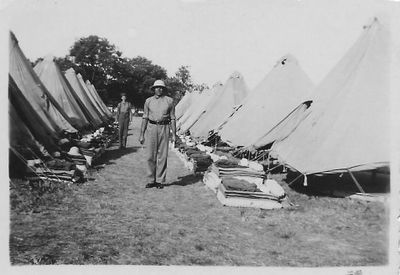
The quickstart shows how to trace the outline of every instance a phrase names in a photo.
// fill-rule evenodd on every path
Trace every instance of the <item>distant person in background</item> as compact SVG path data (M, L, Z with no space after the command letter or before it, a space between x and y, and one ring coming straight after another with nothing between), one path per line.
M118 105L117 107L116 120L118 121L119 127L119 149L123 149L126 148L127 139L128 133L128 128L129 124L132 119L132 111L131 113L132 106L130 102L126 101L127 98L125 93L121 93L121 101Z
M170 129L172 133L172 139L175 144L176 132L175 109L172 98L165 95L166 87L162 80L156 80L154 84L151 88L154 92L154 95L146 100L144 106L144 110L139 141L142 145L145 141L144 133L148 130L146 137L146 148L148 171L148 182L145 188L150 188L154 187L163 189L166 179L168 148Z

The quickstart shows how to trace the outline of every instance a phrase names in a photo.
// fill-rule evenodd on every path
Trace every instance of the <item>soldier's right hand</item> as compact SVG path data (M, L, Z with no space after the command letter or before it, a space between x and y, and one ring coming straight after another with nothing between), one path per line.
M145 140L143 136L140 136L139 139L140 144L143 144Z

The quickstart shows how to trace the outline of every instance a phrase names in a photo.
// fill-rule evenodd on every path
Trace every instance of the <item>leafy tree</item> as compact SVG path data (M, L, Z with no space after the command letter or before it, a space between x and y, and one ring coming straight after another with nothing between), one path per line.
M65 56L67 57L55 58L55 61L59 67L62 72L64 72L70 68L72 68L76 71L80 69L76 67L78 66L74 63L74 58L69 56Z
M90 35L90 36L82 38L75 42L73 46L71 47L68 59L73 61L75 64L77 73L81 73L84 78L89 80L98 89L105 89L106 87L111 81L117 79L113 74L113 66L118 59L123 54L112 44L105 38L101 38L95 35Z
M203 84L194 84L194 90L200 91L201 92L205 90L208 90L209 88L209 86L205 83L201 83Z
M128 65L130 68L130 77L127 83L127 89L128 97L132 98L135 105L142 107L146 99L152 95L150 88L153 84L155 80L160 79L167 79L167 71L159 65L153 64L150 60L146 58L141 56L136 57L128 60Z
M115 45L111 44L106 38L102 38L95 35L81 38L73 44L68 55L56 60L62 71L72 68L78 73L80 73L85 80L89 80L96 88L102 98L106 103L115 105L120 101L120 92L125 92L129 100L137 107L143 107L145 99L153 94L150 88L157 79L164 79L168 88L168 94L178 101L187 91L191 92L194 88L203 89L207 86L204 84L198 85L193 83L189 69L189 66L180 66L174 76L168 77L166 70L145 57L139 56L132 58L122 57L122 52L118 51Z
M27 58L28 62L33 66L31 67L34 67L40 62L44 59L40 57L38 58L33 62L28 59Z
M185 65L187 66L182 66L178 68L178 70L175 74L175 76L183 86L185 92L188 91L192 91L193 89L193 84L191 76L189 69L189 66Z

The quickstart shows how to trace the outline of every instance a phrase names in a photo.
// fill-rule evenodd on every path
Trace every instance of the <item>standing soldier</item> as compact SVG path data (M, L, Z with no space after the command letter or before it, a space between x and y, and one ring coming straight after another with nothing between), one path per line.
M117 109L116 120L118 120L119 128L119 149L127 148L126 147L128 132L128 126L132 118L131 107L132 109L131 103L126 101L127 98L125 93L121 93L121 102L118 104Z
M176 135L175 108L172 98L165 95L166 86L162 80L156 80L151 88L155 94L146 100L144 106L144 111L139 141L142 145L145 141L144 134L148 130L146 137L147 160L148 168L148 176L149 180L145 188L153 188L151 187L163 188L166 178L169 134L171 128L173 144L175 143Z

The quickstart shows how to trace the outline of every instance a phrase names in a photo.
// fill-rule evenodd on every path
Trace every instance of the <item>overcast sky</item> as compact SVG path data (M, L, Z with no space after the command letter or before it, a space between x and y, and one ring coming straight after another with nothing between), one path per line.
M288 53L294 55L314 83L317 85L360 35L363 27L374 16L390 18L391 2L379 0L316 1L276 0L150 0L135 1L121 0L70 0L66 1L52 0L3 0L1 8L11 30L15 33L26 56L32 60L51 54L58 56L65 56L77 38L94 34L106 38L120 49L126 57L144 56L167 69L169 75L173 75L180 65L189 65L194 81L198 83L204 82L211 85L217 81L225 81L234 70L242 73L247 84L251 89L268 73L279 58Z

